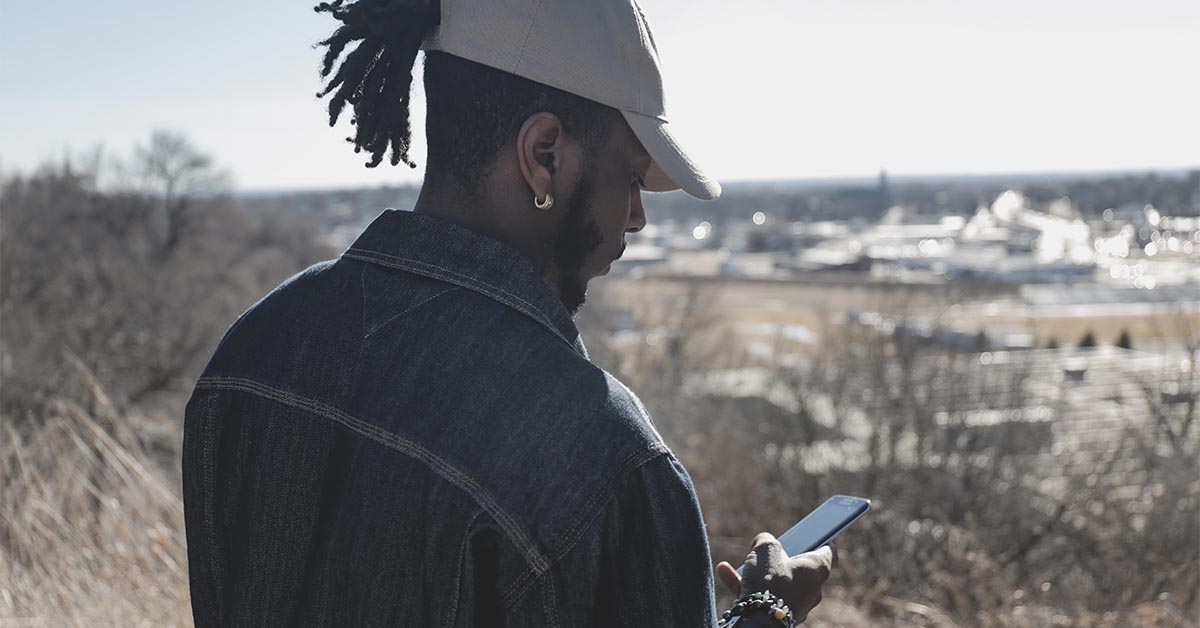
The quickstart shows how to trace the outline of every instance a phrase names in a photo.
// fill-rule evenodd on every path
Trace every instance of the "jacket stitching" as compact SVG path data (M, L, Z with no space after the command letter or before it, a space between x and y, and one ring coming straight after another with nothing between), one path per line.
M414 304L400 312L394 315L365 333L363 337L364 341L380 329L395 320L417 308L449 292L456 290L463 289L456 285L452 287L445 289ZM365 318L365 308L364 310L364 320ZM366 328L364 323L364 330Z
M360 280L362 295L362 327L364 336L363 337L364 340L370 335L367 331L367 291L365 278L369 265L364 262L362 271L360 274Z
M486 287L518 303L513 303L501 300L506 304L518 309L534 318L547 327L557 336L566 340L549 319L530 302L500 287L436 264L413 259L400 257L378 252L351 248L344 255L349 258L373 262L403 270L417 271L432 268L443 272L451 278L461 281L463 287ZM411 264L411 267L404 264Z
M204 514L209 546L209 567L216 588L217 612L218 621L224 615L223 605L218 601L223 600L223 584L224 574L219 568L220 554L217 550L215 512L216 508L215 501L216 490L214 472L213 448L215 437L214 431L216 427L215 414L215 393L205 401L206 419L205 423L201 428L203 435L203 445L202 454L205 492L204 499Z
M664 448L660 448L656 443L649 449L636 451L626 458L622 466L627 468L621 473L612 475L601 488L603 490L597 490L585 505L580 510L580 515L575 521L563 534L565 549L556 556L555 560L568 553L580 537L586 523L593 517L594 513L589 515L588 511L600 505L612 496L607 492L620 478L649 461L661 455L670 453ZM645 455L644 459L638 460L639 455Z
M416 270L422 267L436 269L445 273L468 284L477 284L494 290L518 302L523 306L533 310L533 314L547 324L551 324L535 306L524 299L500 287L490 283L480 281L476 278L433 263L373 251L351 248L344 255L348 257L381 264L404 270ZM411 268L403 264L410 264L415 268ZM388 261L394 262L389 265Z
M543 605L546 624L549 628L556 628L559 624L557 609L557 598L553 580L549 573L545 574L545 585L543 589Z
M476 522L484 511L478 511L471 519L465 528L466 532L460 545L459 556L459 560L460 568L455 575L454 587L453 592L450 598L452 600L451 605L446 614L447 620L445 625L449 628L457 624L457 620L459 607L459 598L462 587L462 575L464 570L460 567L466 559L469 549L469 545L471 537L471 532Z
M624 475L662 454L673 455L654 427L643 405L624 385L614 379L617 384L632 397L641 419L647 422L657 438L648 448L631 451L621 463L615 466L617 470L601 484L597 488L580 508L579 515L565 530L559 537L564 546L550 561L552 565L569 553L581 536L585 528L584 523L593 519L596 512L588 512L612 498L608 491ZM501 606L506 609L524 595L530 586L541 574L532 568L514 580L501 596Z
M343 256L384 265L402 270L429 273L431 268L445 273L440 277L435 273L431 275L471 289L486 288L496 293L489 296L533 318L566 343L571 344L552 322L532 304L520 297L500 287L457 272L441 266L408 258L399 257L377 252L351 248ZM498 297L502 295L511 301Z
M333 420L387 447L418 460L440 476L466 492L486 511L492 516L522 553L533 569L544 572L548 565L546 560L511 516L502 509L486 494L475 480L420 445L356 418L336 408L252 380L234 377L206 376L197 381L196 388L236 390L249 393Z
M565 544L562 549L552 557L545 569L541 571L530 569L513 581L501 596L501 607L507 609L521 598L535 581L572 550L586 528L584 524L594 519L600 507L612 497L610 489L620 479L632 471L662 455L670 455L669 451L661 443L654 443L647 449L639 449L630 453L618 467L620 471L614 473L599 487L579 510L580 514L564 533L563 537Z

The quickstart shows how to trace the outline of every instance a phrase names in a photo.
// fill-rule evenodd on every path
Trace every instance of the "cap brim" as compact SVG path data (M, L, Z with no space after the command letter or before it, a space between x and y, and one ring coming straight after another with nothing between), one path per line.
M644 180L646 190L659 192L680 189L699 199L710 200L718 198L721 193L721 186L717 181L706 176L689 156L683 151L663 120L622 109L624 118L653 161Z

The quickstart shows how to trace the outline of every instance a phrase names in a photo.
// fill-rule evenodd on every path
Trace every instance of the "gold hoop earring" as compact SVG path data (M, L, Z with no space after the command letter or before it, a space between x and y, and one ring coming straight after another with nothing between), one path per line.
M535 207L542 210L546 210L550 209L553 205L554 201L552 194L548 192L546 195L544 202L539 202L535 193L534 199L533 199Z

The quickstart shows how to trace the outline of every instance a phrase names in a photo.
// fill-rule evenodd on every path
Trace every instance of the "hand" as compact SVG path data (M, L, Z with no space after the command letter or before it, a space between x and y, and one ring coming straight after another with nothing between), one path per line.
M769 591L784 600L791 610L797 622L803 622L810 611L820 603L822 596L821 589L837 562L836 550L830 545L793 557L788 557L778 540L771 534L764 532L755 537L752 550L748 555L743 567L743 575L739 576L734 567L723 560L717 567L717 575L737 598L761 591Z

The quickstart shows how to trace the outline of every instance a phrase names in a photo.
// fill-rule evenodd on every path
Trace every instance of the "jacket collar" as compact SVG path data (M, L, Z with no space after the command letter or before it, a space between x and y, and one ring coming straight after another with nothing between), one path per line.
M397 269L464 287L493 299L528 316L587 358L587 353L574 322L559 299L536 271L530 259L510 245L473 231L453 222L426 214L387 208L377 217L341 256Z

